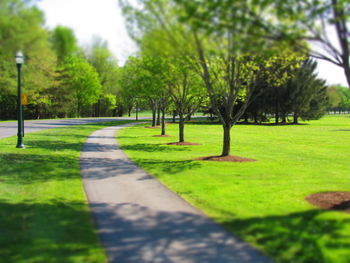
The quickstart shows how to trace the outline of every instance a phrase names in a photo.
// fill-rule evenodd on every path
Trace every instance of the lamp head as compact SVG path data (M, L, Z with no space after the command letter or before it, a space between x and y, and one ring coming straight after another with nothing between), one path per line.
M16 62L16 64L19 64L20 65L24 63L24 57L22 52L20 51L19 50L16 54L15 58Z

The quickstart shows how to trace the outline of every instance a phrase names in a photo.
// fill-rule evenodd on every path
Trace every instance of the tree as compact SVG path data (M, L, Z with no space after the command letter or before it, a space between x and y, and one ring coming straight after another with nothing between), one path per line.
M16 96L16 72L14 64L14 56L17 51L22 50L26 58L23 70L23 88L24 92L29 94L29 102L35 109L38 118L40 115L40 108L44 107L50 104L47 95L47 90L52 80L52 72L56 62L55 54L51 51L48 39L49 35L46 29L44 29L44 17L42 12L36 7L27 1L15 0L4 0L0 2L0 70L1 74L0 79L0 118L5 119L11 119L15 118ZM33 114L27 111L27 116Z
M97 101L102 91L102 87L100 83L98 75L94 68L85 60L79 57L71 57L66 59L61 66L62 76L61 85L67 89L73 96L74 103L77 115L80 116L81 112L82 106L87 105L91 105Z
M327 92L329 100L329 106L330 110L337 111L340 113L342 111L350 111L350 90L340 85L329 86Z
M188 62L188 58L175 58L168 61L171 68L170 72L168 73L167 84L169 93L173 102L175 106L175 109L179 117L179 142L185 142L184 130L185 120L191 116L199 107L206 96L205 88L198 74L193 70L192 66Z
M78 50L77 40L72 29L64 26L56 26L52 32L51 35L51 40L53 48L55 51L57 55L58 59L59 62L63 62L65 59L74 55L75 55Z
M326 108L328 104L327 92L327 88L324 80L319 79L316 72L317 64L315 61L309 60L305 60L301 67L295 70L294 76L287 81L285 85L287 92L287 98L285 103L289 108L289 112L293 113L293 119L294 124L298 124L298 118L300 117L305 120L316 119L322 116L325 112Z
M297 24L300 29L298 34L291 35L283 34L283 36L293 39L305 39L315 44L311 51L311 56L327 61L342 68L348 83L348 87L350 88L350 36L349 25L350 13L349 11L350 5L348 0L306 0L302 1L296 0L289 0L287 1L281 1L277 4L277 8L280 10L280 14L283 13L284 19L289 19L293 24ZM333 32L337 38L337 42L333 40L330 32ZM279 30L280 32L282 27L281 26Z
M108 47L107 43L99 38L95 38L93 42L91 47L86 51L86 57L89 62L95 69L99 76L101 87L102 85L102 92L100 97L95 107L95 113L94 115L99 117L101 113L101 104L106 103L110 100L112 96L116 96L120 88L118 83L119 73L117 61L112 54Z

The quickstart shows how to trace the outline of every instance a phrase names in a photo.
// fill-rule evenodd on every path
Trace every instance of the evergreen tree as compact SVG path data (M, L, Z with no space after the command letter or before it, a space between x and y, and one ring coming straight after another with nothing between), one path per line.
M324 80L319 79L316 72L317 64L315 61L309 59L304 62L300 68L295 71L294 77L289 80L285 85L286 93L285 104L288 112L293 113L294 123L297 124L298 122L298 118L300 117L305 120L313 119L317 119L323 115L328 104L327 91L326 85Z

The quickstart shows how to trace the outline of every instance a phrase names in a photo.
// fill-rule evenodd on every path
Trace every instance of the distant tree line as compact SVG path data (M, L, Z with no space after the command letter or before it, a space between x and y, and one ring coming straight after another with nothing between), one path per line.
M337 113L350 112L350 90L347 88L340 85L333 85L335 86L331 86L328 88L329 104L328 111L330 112Z
M0 120L16 119L16 110L17 92L16 79L17 75L14 57L17 51L21 50L25 56L25 63L23 67L23 92L28 95L28 105L24 106L26 119L88 116L114 116L120 107L123 110L124 106L119 97L118 75L120 70L116 60L103 40L97 38L87 47L83 48L78 46L76 37L70 28L59 26L50 31L44 28L44 14L32 2L20 0L5 0L0 2Z

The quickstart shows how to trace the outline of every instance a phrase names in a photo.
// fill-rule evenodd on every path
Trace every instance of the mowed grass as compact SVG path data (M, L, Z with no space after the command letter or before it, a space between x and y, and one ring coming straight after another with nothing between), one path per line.
M86 139L93 131L109 126L121 124L124 122L110 122L53 129L25 135L25 141L26 149L15 149L16 137L9 138L0 140L0 263L81 263L106 262L107 258L98 238L85 195L81 179L79 158L82 146Z
M334 211L321 210L310 205L304 198L310 194L329 191L350 191L350 116L329 116L317 121L312 121L304 125L269 126L239 125L232 128L232 155L257 159L252 163L237 163L198 161L192 160L198 157L221 154L222 130L221 125L199 124L186 124L186 141L201 143L203 146L169 146L162 143L177 141L177 125L171 124L167 125L167 133L176 137L170 138L159 138L151 136L159 133L158 129L148 129L138 126L121 130L117 137L126 153L138 164L160 180L161 182L230 230L268 255L278 262L350 262L350 214Z

